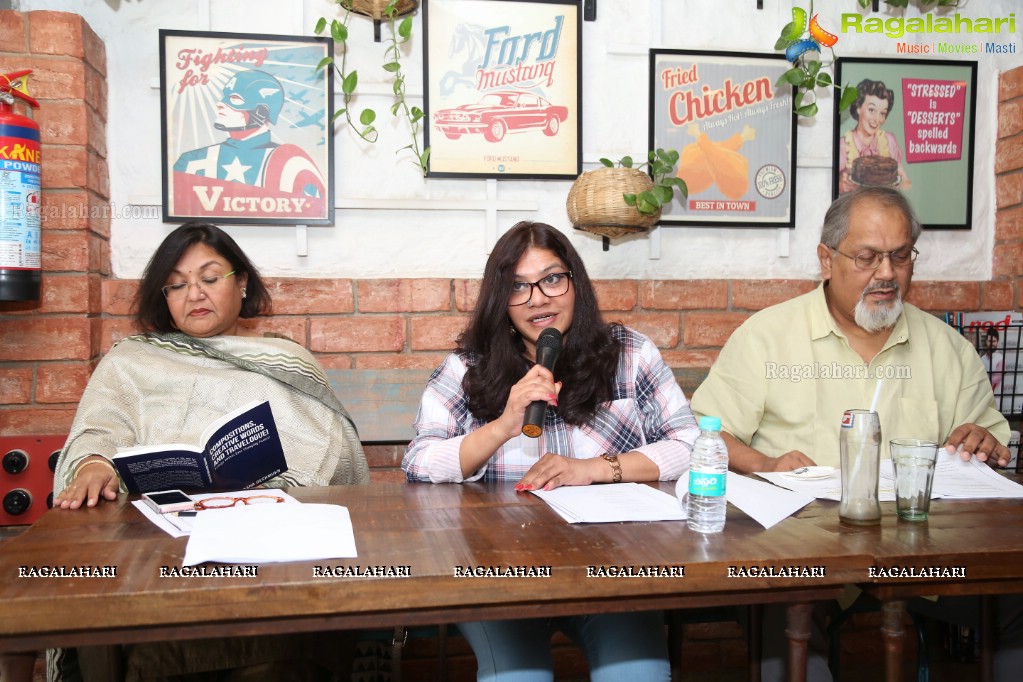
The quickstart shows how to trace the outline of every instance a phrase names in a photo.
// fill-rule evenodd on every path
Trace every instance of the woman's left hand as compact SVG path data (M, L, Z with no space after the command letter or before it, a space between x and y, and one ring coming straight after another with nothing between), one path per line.
M597 466L602 471L608 464L601 458L574 459L550 453L546 453L525 474L515 487L516 491L542 490L550 490L565 485L588 485L599 480Z

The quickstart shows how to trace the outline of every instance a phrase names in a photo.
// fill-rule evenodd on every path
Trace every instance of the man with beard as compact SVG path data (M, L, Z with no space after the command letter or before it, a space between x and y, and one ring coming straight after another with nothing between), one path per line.
M876 409L881 422L883 458L888 456L888 440L901 437L934 440L967 458L1007 465L1009 429L1006 419L997 411L989 379L975 349L950 325L902 300L909 292L921 226L904 196L892 188L864 187L840 196L828 209L817 251L824 281L813 291L756 313L731 335L706 379L690 400L694 414L720 416L731 469L741 473L788 470L817 464L839 467L839 426L845 409L870 407L880 382ZM1023 613L1019 598L999 598L999 647L995 670L1018 670ZM780 680L786 643L784 609L764 607L762 679ZM979 600L972 596L921 602L920 610L943 620L977 626ZM831 680L825 661L823 633L815 626L811 638L807 680ZM827 616L822 606L815 615Z
M814 291L756 313L734 332L690 403L695 414L720 416L731 468L737 472L782 471L815 464L839 467L839 433L844 410L871 406L876 392L882 435L882 458L887 457L888 439L901 437L933 440L968 457L1005 466L1008 461L1009 424L996 408L990 383L976 350L950 325L902 300L909 292L921 226L904 196L897 189L864 187L840 196L827 211L817 252L824 280Z

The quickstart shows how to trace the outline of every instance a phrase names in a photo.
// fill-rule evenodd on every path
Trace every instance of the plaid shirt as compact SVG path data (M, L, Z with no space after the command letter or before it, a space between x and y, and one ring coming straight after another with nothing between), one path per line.
M661 480L675 480L688 468L692 445L700 432L687 400L654 344L639 332L616 325L612 329L621 346L612 402L600 405L589 423L580 427L567 424L555 408L548 407L542 435L535 439L520 435L508 441L490 457L487 463L465 480L518 480L544 454L548 452L573 458L592 458L604 453L641 452L659 467ZM416 435L405 452L402 467L409 481L462 482L459 451L463 437L487 423L472 416L462 386L466 365L460 356L452 353L433 374L424 392L415 424Z

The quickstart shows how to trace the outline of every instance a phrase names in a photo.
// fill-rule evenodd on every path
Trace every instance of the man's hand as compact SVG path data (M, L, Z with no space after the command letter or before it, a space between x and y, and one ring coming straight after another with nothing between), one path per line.
M763 469L764 472L771 471L777 472L790 471L801 467L810 466L816 466L816 464L810 457L799 451L790 451L776 458L766 457L765 465L770 468Z
M975 455L979 461L987 463L992 466L1006 466L1011 458L1007 447L998 442L994 436L984 428L972 423L966 423L953 430L944 445L951 454L958 450L964 461Z
M801 451L791 451L777 457L768 456L740 441L727 432L722 431L722 437L728 449L729 457L729 468L737 473L746 474L758 472L788 471L805 466L815 466L815 462Z

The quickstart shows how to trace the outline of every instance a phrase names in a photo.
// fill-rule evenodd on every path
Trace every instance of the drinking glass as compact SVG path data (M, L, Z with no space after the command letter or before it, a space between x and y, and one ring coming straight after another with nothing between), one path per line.
M890 442L890 452L895 474L896 508L898 517L910 521L927 521L938 446L937 442L914 439L895 439Z

